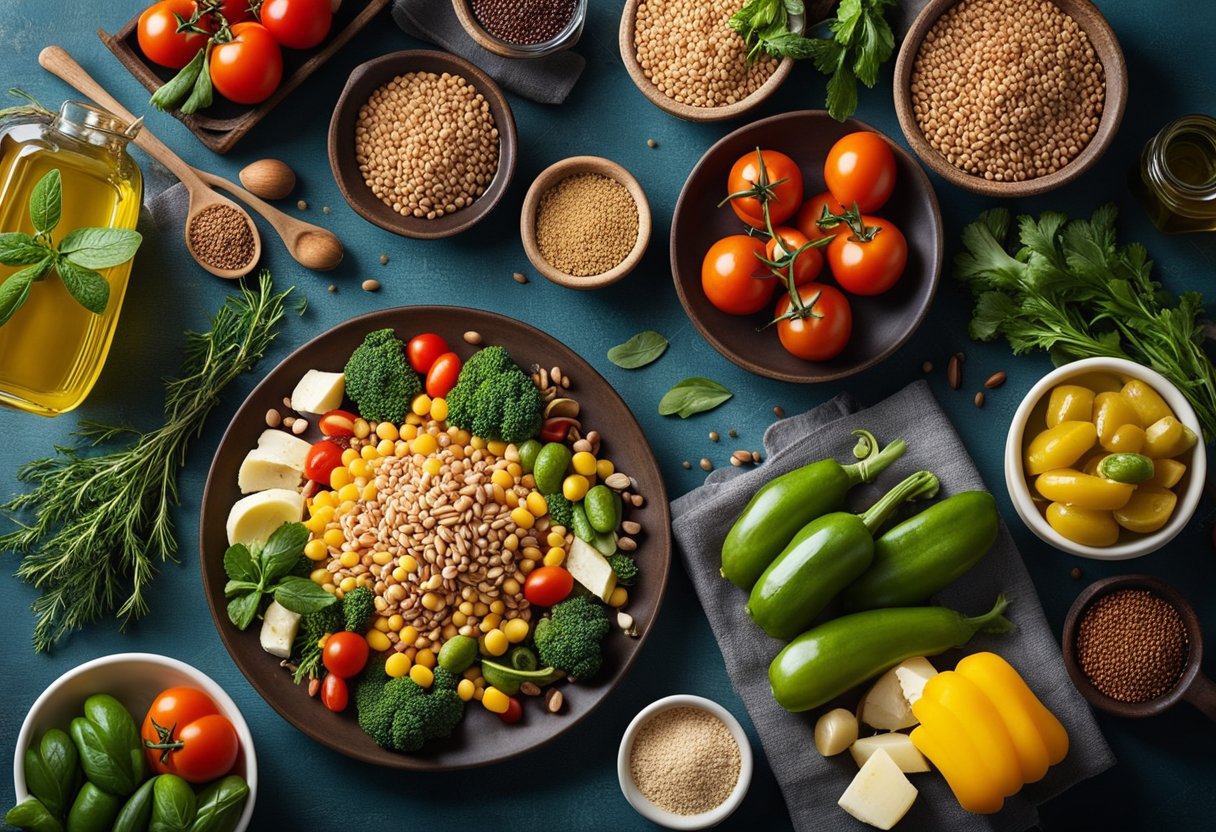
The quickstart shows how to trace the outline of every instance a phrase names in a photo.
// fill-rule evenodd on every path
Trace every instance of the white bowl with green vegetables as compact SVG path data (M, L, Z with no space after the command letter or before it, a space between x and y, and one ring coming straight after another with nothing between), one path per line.
M258 778L256 754L250 729L235 703L217 683L196 668L176 659L149 653L122 653L98 658L78 666L63 674L42 692L28 711L18 734L14 755L13 782L17 805L32 796L26 770L26 751L32 747L37 749L43 736L52 728L67 732L73 719L82 715L86 699L96 694L109 694L126 708L138 728L150 706L161 691L176 686L197 688L209 696L221 714L231 723L239 741L239 749L231 773L244 779L248 789L243 808L235 823L203 824L200 816L199 831L228 830L243 832L249 828L257 793ZM69 806L76 794L69 794L65 800Z

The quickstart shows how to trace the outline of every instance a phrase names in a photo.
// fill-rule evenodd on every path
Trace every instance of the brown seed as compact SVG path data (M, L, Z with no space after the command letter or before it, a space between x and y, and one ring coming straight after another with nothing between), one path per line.
M618 537L617 544L620 550L628 552L636 551L637 547L637 543L631 538L627 536Z
M265 421L268 427L273 428L278 427L282 420L281 415L277 409L272 408L267 411L265 418Z
M639 508L643 506L645 502L645 498L640 494L633 494L630 499L631 503L635 508Z
M307 210L309 204L304 200L302 199L297 201L297 208L300 210Z
M373 279L367 279L362 282L361 286L364 291L371 292L378 291L381 287L380 281Z
M296 416L288 416L282 419L282 425L287 428L291 428L294 424L296 420Z
M777 419L781 419L785 417L785 413L784 408L779 405L773 407L772 411L774 415Z
M646 143L648 147L652 149L657 148L657 143L655 139L649 138Z
M479 332L475 331L467 331L463 334L463 338L467 344L476 346L482 344L483 338Z
M947 378L949 386L955 390L960 389L962 380L961 360L957 354L950 358L947 369Z
M263 159L249 164L239 172L238 176L243 186L252 193L264 199L276 200L286 197L296 185L296 175L288 165L281 161L273 159Z
M292 433L297 436L303 434L307 429L309 425L308 421L304 419L297 419L291 426Z
M761 456L760 452L756 451L751 452L752 463L759 463L761 460Z
M1073 567L1070 571L1070 577L1074 580L1080 580L1083 576L1082 570L1078 567Z
M732 438L737 438L738 434L736 429L733 428L728 431L728 436Z
M315 677L310 679L308 687L308 695L311 697L315 697L319 691L320 687L320 680Z
M931 361L926 360L921 364L922 372L926 373L930 373L933 369L933 365Z
M389 258L386 254L382 254L379 258L380 265L385 265L389 262Z
M740 464L752 462L752 452L741 449L733 452L732 457L733 460L738 460Z
M702 457L699 464L703 471L713 471L713 464L708 458Z
M336 285L330 283L327 287L327 291L331 293L336 293L337 289Z
M732 455L730 459L730 464L735 467L738 467L742 465L741 460L736 456Z
M621 530L630 535L636 535L640 533L642 528L640 524L635 521L626 520L621 523Z
M689 460L685 460L681 463L683 468L687 470L691 469L692 465Z
M528 278L522 273L518 272L514 272L512 276L513 280L519 284L524 284L528 283Z
M984 404L985 400L985 395L982 391L975 393L974 399L974 403L977 408L982 408Z
M998 371L994 373L985 381L984 386L989 389L994 389L1001 386L1006 381L1007 375L1005 371Z
M327 214L326 215L330 214L331 210L329 206L323 206L322 210L323 214Z
M558 714L562 709L564 701L564 696L561 690L557 688L550 688L546 693L545 699L546 709L550 714Z
M720 439L720 435L715 431L710 431L708 435L709 440L717 443Z
M531 681L525 681L520 686L520 692L527 696L533 697L541 695L541 688Z
M629 487L630 483L629 477L623 473L618 471L605 478L604 482L610 489L621 491Z

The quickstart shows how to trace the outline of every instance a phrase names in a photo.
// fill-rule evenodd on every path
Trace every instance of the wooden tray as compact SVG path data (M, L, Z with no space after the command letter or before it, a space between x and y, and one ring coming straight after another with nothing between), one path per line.
M173 114L187 126L205 146L220 154L227 153L276 106L389 5L390 0L369 0L361 7L353 0L346 0L335 14L330 35L318 50L283 49L284 74L282 83L272 96L256 106L242 105L228 101L216 92L214 104L202 112L191 115ZM138 14L112 36L99 28L98 35L102 42L149 92L153 92L174 75L176 71L153 64L144 58L137 45Z

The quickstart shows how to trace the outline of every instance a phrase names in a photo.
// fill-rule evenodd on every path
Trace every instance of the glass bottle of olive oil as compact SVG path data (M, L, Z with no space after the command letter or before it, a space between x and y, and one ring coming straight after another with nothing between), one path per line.
M127 132L131 125L108 112L85 103L67 101L55 116L20 115L0 124L0 231L34 233L29 210L31 192L37 182L53 168L61 171L62 215L53 235L55 245L77 227L136 228L142 200L142 173L125 148L135 132ZM0 403L50 417L74 409L88 394L100 374L113 337L132 265L131 260L99 272L110 285L109 299L103 314L92 313L74 299L54 271L32 285L27 300L0 329ZM0 284L21 268L0 265Z
M1193 114L1178 119L1165 126L1143 149L1138 177L1133 180L1133 190L1159 230L1166 233L1180 233L1202 231L1216 231L1216 119L1203 114Z

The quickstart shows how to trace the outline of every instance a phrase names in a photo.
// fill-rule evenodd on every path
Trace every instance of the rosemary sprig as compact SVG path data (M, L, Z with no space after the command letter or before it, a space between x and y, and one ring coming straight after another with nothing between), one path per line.
M228 383L254 366L276 337L276 326L284 312L284 300L291 291L274 294L269 272L261 271L256 291L242 284L240 294L229 297L212 320L210 332L188 332L182 376L166 382L163 425L150 433L81 421L77 446L55 446L55 456L32 461L18 469L18 479L34 487L0 506L7 515L32 512L32 523L13 518L19 528L0 536L0 549L22 555L16 575L43 591L31 606L37 618L33 639L35 651L48 651L69 633L108 616L116 617L122 628L148 611L146 592L164 560L177 560L172 511L179 501L177 474L185 462L188 443L202 432L206 417L219 401L219 393ZM86 449L128 438L124 446L89 456Z

